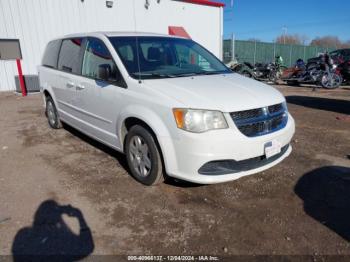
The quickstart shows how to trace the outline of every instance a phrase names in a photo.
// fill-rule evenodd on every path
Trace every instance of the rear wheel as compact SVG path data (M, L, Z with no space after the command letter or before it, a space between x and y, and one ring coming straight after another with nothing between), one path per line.
M158 148L155 139L149 131L145 128L139 125L134 125L130 130L127 135L125 145L125 151L127 160L132 176L138 181L145 185L156 185L164 180L163 171L163 165L159 149Z
M243 70L242 75L246 77L251 78L252 76L248 71L244 71Z
M57 110L52 98L49 95L46 99L46 113L45 111L48 121L48 122L51 128L56 129L58 129L62 127L61 121L60 121Z

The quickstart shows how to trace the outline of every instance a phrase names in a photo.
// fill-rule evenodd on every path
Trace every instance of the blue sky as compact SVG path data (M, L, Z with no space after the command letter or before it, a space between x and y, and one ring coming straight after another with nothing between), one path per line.
M224 38L228 37L231 33L235 34L236 39L243 39L255 38L269 42L273 41L279 35L283 33L282 28L286 26L288 34L298 34L307 36L309 41L318 36L332 35L337 36L342 40L350 40L350 0L233 0L233 7L231 10L231 0L220 0L226 4L224 11Z

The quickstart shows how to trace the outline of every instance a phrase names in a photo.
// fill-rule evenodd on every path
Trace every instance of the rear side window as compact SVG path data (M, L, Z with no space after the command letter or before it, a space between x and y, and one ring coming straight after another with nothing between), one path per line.
M82 43L82 39L80 38L76 38L72 39L66 39L62 41L61 49L60 51L58 63L58 69L67 72L77 74L79 73L80 63L79 59L80 49Z
M46 47L42 61L42 65L45 66L52 68L57 68L57 65L58 55L61 43L61 40L56 40L49 42Z

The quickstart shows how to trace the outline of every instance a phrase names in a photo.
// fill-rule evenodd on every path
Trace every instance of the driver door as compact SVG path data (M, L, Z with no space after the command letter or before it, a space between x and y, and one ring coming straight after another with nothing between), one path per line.
M81 76L76 86L76 106L79 112L80 124L80 128L89 134L109 145L116 148L120 148L116 128L117 117L120 111L124 93L126 92L124 81L108 49L101 39L90 37L86 41L82 64L82 69ZM99 79L99 71L101 67L108 68L111 77L107 80L103 80Z

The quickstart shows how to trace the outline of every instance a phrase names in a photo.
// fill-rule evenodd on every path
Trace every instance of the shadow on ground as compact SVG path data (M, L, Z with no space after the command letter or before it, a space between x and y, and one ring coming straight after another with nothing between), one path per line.
M130 173L125 155L102 143L84 134L73 127L68 125L68 124L63 123L63 128L74 136L80 139L94 147L109 155L117 160L122 167L130 174Z
M346 240L350 242L350 168L337 166L327 166L311 171L300 178L295 187L295 192L304 202L304 209L306 213L335 232Z
M350 114L350 101L344 100L317 97L301 96L287 96L286 98L288 103L316 109L331 111L338 113L346 114Z
M63 207L53 200L47 200L40 204L34 216L33 226L20 229L16 235L12 247L12 253L15 261L73 261L81 259L91 254L94 249L94 244L92 234L80 210L69 205ZM64 214L70 217L78 219L79 225L79 233L75 234L65 222L62 217Z
M165 184L175 187L182 188L194 188L198 187L207 186L204 184L200 184L194 183L187 181L178 179L171 177L167 176L165 180Z
M119 152L88 136L84 134L72 127L67 124L63 124L64 129L70 133L74 136L77 137L87 143L94 147L111 156L116 159L123 168L129 173L131 177L133 177L128 166L127 161L125 155ZM183 188L187 188L198 187L202 186L202 185L189 182L167 176L166 175L165 184L167 184L176 187Z

